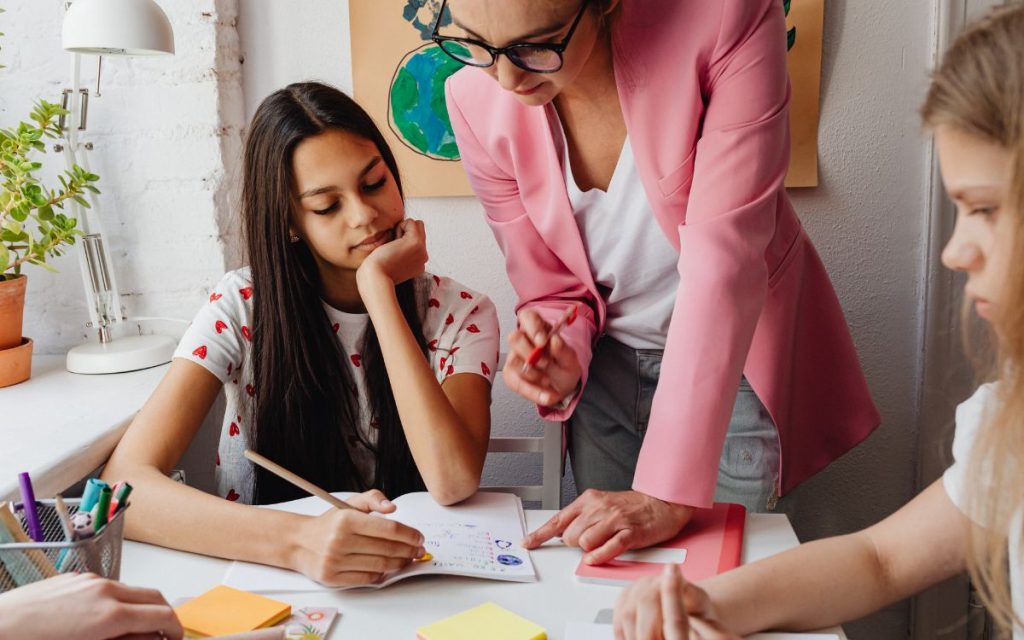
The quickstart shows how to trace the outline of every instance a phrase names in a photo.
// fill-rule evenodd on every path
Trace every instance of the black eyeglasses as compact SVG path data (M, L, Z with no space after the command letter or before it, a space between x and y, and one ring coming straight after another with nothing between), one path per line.
M438 33L447 2L443 0L440 10L430 38L449 56L462 64L483 68L489 67L496 63L498 55L505 55L508 60L517 66L529 72L540 73L552 73L561 69L563 64L563 55L590 1L584 0L565 37L560 43L517 43L502 47L493 47L485 43L474 39L443 36Z

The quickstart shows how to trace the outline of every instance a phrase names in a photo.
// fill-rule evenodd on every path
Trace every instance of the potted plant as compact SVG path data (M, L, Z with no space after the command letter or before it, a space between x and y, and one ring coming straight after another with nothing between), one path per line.
M30 122L20 122L17 127L0 129L0 387L18 383L28 378L31 372L32 341L22 335L24 299L27 279L21 272L24 265L31 264L55 272L47 259L62 255L66 246L74 244L81 232L77 227L77 220L62 213L69 200L89 208L84 195L88 192L99 193L94 184L99 178L76 165L58 176L59 188L48 188L35 175L43 166L34 156L46 151L44 140L60 138L62 133L56 120L67 112L58 105L40 100L29 115Z

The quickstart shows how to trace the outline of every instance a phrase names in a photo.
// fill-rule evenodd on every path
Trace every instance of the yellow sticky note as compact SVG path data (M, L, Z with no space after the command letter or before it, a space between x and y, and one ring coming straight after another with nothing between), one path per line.
M417 629L417 640L478 640L483 637L492 640L547 640L546 631L539 626L493 603L486 603L437 622Z
M175 612L186 631L203 636L215 636L233 634L271 626L280 622L291 615L291 605L252 593L221 585L176 608Z

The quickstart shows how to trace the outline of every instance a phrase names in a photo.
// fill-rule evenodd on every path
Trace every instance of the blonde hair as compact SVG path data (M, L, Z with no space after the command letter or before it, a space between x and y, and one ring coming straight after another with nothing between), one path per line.
M993 318L994 370L999 374L998 405L987 414L971 457L970 513L984 528L969 534L968 568L985 604L1002 631L1008 633L1017 625L1024 628L1023 612L1014 611L1008 576L1008 535L1024 535L1024 531L1009 531L1024 506L1024 377L1020 374L1024 361L1024 45L1024 2L1017 0L1003 4L967 28L952 45L934 76L921 112L924 121L930 128L946 125L1011 151L1013 162L1010 198L1000 215L1012 216L1014 234L1013 258L1001 302Z

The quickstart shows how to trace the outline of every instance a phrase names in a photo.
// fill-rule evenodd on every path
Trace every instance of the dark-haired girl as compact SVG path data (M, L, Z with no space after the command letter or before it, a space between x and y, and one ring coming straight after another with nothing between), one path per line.
M478 486L489 437L490 386L497 363L499 338L495 307L486 297L451 280L424 273L427 258L423 222L407 218L395 159L370 117L348 96L324 84L293 84L267 97L253 119L245 148L242 214L250 267L228 273L215 288L182 339L167 375L126 433L107 466L105 476L125 478L136 487L126 535L134 539L215 556L261 562L297 570L326 585L362 584L398 569L423 553L420 532L368 514L396 509L385 497L425 489L442 505L472 496ZM187 448L222 387L228 402L215 463L218 498L173 482L167 476ZM317 518L247 507L302 497L302 492L250 464L241 454L249 447L330 491L363 492L351 500L358 510L332 510Z

